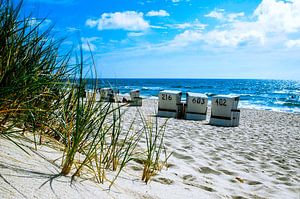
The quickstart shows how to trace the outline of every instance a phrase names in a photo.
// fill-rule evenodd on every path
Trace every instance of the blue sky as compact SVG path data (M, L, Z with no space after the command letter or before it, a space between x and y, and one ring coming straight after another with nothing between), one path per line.
M46 18L45 24L55 24L55 32L59 35L67 36L64 47L76 46L80 40L86 53L91 49L94 56L99 77L126 78L247 78L274 79L293 79L300 80L300 0L177 0L42 0L24 0L24 10L32 13L32 18Z

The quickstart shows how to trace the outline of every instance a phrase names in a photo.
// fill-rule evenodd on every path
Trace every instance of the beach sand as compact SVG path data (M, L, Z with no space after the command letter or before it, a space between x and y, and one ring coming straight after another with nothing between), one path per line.
M209 117L206 121L192 121L173 119L168 120L165 141L168 152L174 152L168 161L168 167L161 170L147 185L141 180L142 170L142 165L135 162L130 163L121 174L109 192L107 188L109 183L99 184L79 177L71 185L70 177L56 176L60 171L59 165L62 151L43 145L36 151L32 149L33 144L26 141L20 141L24 144L30 146L27 150L30 155L25 153L13 143L0 138L0 198L4 199L9 198L291 198L300 199L300 115L287 113L259 110L241 109L240 125L236 127L216 127L208 124ZM138 109L146 116L154 116L157 109L157 100L143 100L143 107L124 107L125 112L123 124L125 129L129 126ZM143 125L138 119L135 123L137 129ZM161 124L166 118L159 118Z

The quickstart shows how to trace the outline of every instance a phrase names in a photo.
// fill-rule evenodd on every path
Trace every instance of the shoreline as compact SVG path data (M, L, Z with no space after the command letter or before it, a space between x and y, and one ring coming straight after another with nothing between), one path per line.
M257 110L268 111L278 112L283 113L287 113L300 115L300 108L296 108L296 111L291 111L290 112L291 108L287 109L283 109L279 107L279 108L263 106L259 106L250 104L240 100L239 103L238 108L241 109ZM141 98L143 98L143 100L151 100L158 101L158 97L156 96L145 96L141 95ZM126 94L118 94L119 97L125 97L129 99L130 99L130 97L129 93L124 93ZM211 102L211 98L209 98L208 103L208 107L210 110ZM245 105L246 104L248 105Z

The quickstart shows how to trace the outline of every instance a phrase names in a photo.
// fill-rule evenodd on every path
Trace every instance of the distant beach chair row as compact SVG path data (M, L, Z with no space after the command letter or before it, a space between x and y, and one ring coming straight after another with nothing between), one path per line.
M119 91L114 90L111 88L100 88L96 90L100 95L100 99L105 102L115 102L119 101L117 96L118 92ZM140 92L137 88L137 90L131 90L130 93L130 100L127 101L127 99L123 98L123 100L126 100L131 106L142 106L142 99L140 96Z
M136 89L137 90L131 90L130 93L130 105L133 106L142 106L142 98L140 96L140 90Z
M194 120L206 120L207 114L208 96L204 94L198 93L186 92L186 101L182 101L182 92L180 91L164 90L159 92L158 99L158 111L157 116L161 117L165 117L181 119ZM209 122L211 125L233 127L239 125L240 114L240 110L238 108L239 96L231 95L217 95L212 97L211 104L211 113ZM116 102L116 92L111 88L102 88L98 90L101 99L107 102ZM140 96L140 90L136 89L130 91L130 100L126 101L132 106L142 106L142 99Z
M207 112L208 97L204 94L197 93L187 92L186 97L186 102L181 101L182 93L183 92L179 91L163 90L165 91L160 91L158 98L159 98L158 105L158 111L157 115L160 117L165 117L182 119L193 120L206 120ZM220 126L234 127L239 125L240 111L238 108L239 96L227 95L217 95L212 97L211 110L211 114L209 123L213 125Z
M108 102L115 102L115 93L112 88L100 88L102 89L98 89L98 91L100 94L100 99Z

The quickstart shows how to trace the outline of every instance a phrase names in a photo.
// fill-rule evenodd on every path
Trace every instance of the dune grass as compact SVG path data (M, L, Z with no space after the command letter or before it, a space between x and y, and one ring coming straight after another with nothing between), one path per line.
M142 115L143 128L135 131L133 127L135 121L134 119L128 129L124 130L122 126L122 120L124 112L121 104L101 101L97 100L97 80L94 80L93 87L87 97L85 93L86 83L83 72L85 67L83 51L79 49L79 56L75 56L76 62L75 66L69 63L72 56L71 51L62 54L60 45L63 40L56 39L52 32L52 27L46 28L41 26L44 20L33 23L31 16L20 18L22 1L15 5L8 0L0 0L0 80L0 136L15 143L22 149L14 140L23 137L24 132L33 132L35 145L42 144L41 137L46 134L62 144L64 149L61 166L61 175L71 175L73 179L83 173L92 174L98 183L110 182L110 188L128 163L136 158L136 149L140 140L145 136L147 145L145 152L147 158L144 163L143 181L148 182L151 176L161 168L161 155L164 148L163 142L166 123L159 130L157 119L154 126L148 123ZM107 171L115 172L114 176L109 180L106 176ZM91 70L96 74L93 56Z
M13 122L13 126L17 126L25 130L35 131L42 128L41 122L48 120L48 113L52 110L56 109L54 102L60 98L60 92L62 85L62 79L66 78L67 74L67 66L70 55L67 53L63 56L59 54L59 48L62 41L54 38L51 32L51 27L41 30L42 20L34 25L30 16L21 18L20 13L22 5L22 1L15 6L8 0L1 0L0 9L0 42L1 44L0 57L0 127L1 131L0 136L4 136L13 132L7 127L8 122Z
M171 155L170 153L167 157L166 153L166 149L164 145L164 142L165 132L167 124L167 120L161 125L159 125L157 116L156 118L155 116L155 122L152 121L152 117L147 120L140 112L140 116L142 119L144 135L146 143L146 157L144 161L143 162L144 170L143 168L142 180L147 183L148 183L152 176L153 176L158 173L157 172L161 170L163 166L166 166L167 160ZM164 161L162 161L162 156L164 153L165 157Z

